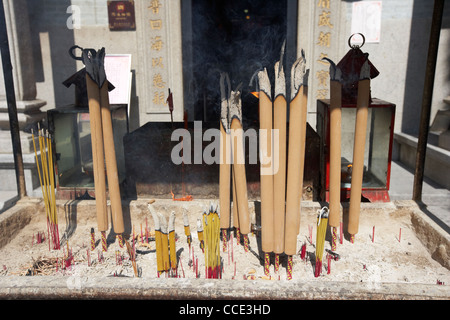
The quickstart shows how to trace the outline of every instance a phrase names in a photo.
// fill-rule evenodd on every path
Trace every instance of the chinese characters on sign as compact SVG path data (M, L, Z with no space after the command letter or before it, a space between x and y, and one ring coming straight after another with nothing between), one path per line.
M165 28L164 22L162 18L164 15L165 5L164 1L158 0L150 0L147 7L149 18L148 23L150 34L150 55L149 59L150 67L151 101L153 105L153 110L157 110L166 111L167 102L166 101L168 95L165 65L165 32L164 28Z
M318 55L316 58L315 78L316 82L316 99L324 99L328 97L329 91L328 87L329 77L329 63L322 58L328 58L332 47L332 42L331 40L334 27L332 20L333 13L330 7L330 0L317 0L317 10L319 13L317 19L318 35L315 44L317 49Z
M132 31L136 30L134 0L130 0L126 1L107 1L109 24L109 29L112 31Z

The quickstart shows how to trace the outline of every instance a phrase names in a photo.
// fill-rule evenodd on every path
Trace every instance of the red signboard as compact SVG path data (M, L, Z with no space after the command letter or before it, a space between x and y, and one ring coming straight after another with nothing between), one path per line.
M135 15L134 0L127 1L107 1L108 6L109 28L112 31L131 31L136 30Z

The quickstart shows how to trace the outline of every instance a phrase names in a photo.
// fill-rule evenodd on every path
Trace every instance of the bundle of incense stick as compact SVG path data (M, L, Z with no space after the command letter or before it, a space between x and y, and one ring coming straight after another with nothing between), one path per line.
M110 196L112 224L114 231L120 238L124 230L123 214L122 207L117 164L114 142L113 130L111 112L109 98L109 91L115 88L107 80L104 66L105 54L105 48L98 50L80 48L82 51L82 57L78 58L72 55L75 59L80 60L84 63L86 71L86 85L89 107L92 151L94 179L97 219L98 230L102 233L102 247L105 252L107 249L105 233L108 229L107 195L106 192L106 178L108 183L108 192ZM71 50L78 47L74 46Z
M325 238L328 222L329 215L329 211L326 206L319 211L317 221L316 247L316 251L315 256L316 254L315 269L315 277L318 277L320 275L322 267L322 260L324 248Z
M221 278L221 269L220 246L220 219L219 215L215 209L211 206L209 211L203 213L203 224L205 243L205 258L206 278L212 278L216 279Z
M39 159L35 139L34 132L32 131L33 144L39 180L43 196L47 219L47 229L49 245L49 251L51 247L51 242L53 245L53 250L60 250L60 245L56 204L55 181L52 143L52 139L49 134L43 129L39 130L38 139L40 158L40 162Z

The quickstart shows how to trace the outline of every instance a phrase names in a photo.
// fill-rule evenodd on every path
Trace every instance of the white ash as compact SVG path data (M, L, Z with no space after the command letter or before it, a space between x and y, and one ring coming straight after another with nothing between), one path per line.
M292 67L291 72L291 100L295 98L299 91L302 85L307 85L306 81L308 72L306 69L306 60L304 56L304 52L302 49L302 54L300 58L295 61Z
M239 91L231 91L229 102L229 123L231 124L232 120L235 118L241 122L242 122L242 103L240 98L241 92Z
M284 69L282 63L281 65L279 60L275 65L275 95L274 93L275 98L279 95L286 96L286 83Z
M258 77L260 92L262 91L263 92L271 99L271 86L267 71L267 70L265 67L264 70L259 72L258 73Z

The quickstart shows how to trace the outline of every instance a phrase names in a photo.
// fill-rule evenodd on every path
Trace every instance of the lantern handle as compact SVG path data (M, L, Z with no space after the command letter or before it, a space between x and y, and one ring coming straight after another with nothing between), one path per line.
M363 34L361 33L355 33L351 35L348 40L348 44L350 48L355 49L361 48L365 43L365 38ZM361 36L363 41L361 45L355 45L357 44L352 45L351 43L351 39L356 35L360 35Z

